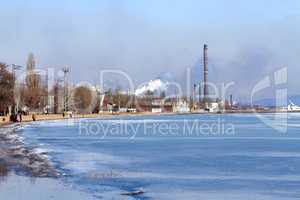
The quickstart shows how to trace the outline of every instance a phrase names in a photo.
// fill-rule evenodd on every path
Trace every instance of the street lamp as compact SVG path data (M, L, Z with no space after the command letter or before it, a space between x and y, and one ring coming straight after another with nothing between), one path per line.
M15 90L16 84L15 86L16 82L15 84L16 80L16 70L21 70L23 67L19 65L13 64L11 64L12 72L12 77L13 87ZM19 101L15 102L15 95L13 92L13 110L14 114L17 113L18 113Z
M64 74L64 112L67 112L68 110L68 97L67 82L67 75L70 71L69 68L66 67L62 69L62 70Z

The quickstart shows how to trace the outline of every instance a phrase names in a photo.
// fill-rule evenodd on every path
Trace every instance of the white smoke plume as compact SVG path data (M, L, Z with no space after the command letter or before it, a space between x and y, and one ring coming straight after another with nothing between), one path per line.
M167 82L163 82L163 81L159 79L154 79L156 80L151 80L146 84L136 90L135 93L136 96L140 96L144 94L145 92L149 91L153 92L158 91L165 91L167 88L168 83Z

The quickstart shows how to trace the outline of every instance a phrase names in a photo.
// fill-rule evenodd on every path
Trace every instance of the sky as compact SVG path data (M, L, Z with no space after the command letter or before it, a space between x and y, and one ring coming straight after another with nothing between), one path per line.
M300 94L299 87L300 81L299 77L300 69L299 63L300 43L300 2L296 0L254 0L250 1L228 0L211 0L207 1L197 0L65 0L40 1L36 0L0 1L0 61L25 66L27 57L30 52L34 53L39 68L53 67L58 70L67 65L70 69L70 76L73 82L88 81L93 84L98 83L100 70L115 69L125 71L138 84L160 77L167 77L184 85L190 85L202 81L202 58L203 44L207 44L209 49L209 80L218 85L224 83L235 82L229 91L237 98L249 98L252 89L258 81L284 67L288 67L288 83L282 87L287 87L289 95ZM186 84L186 75L187 68L191 69L192 83ZM261 97L273 95L271 91L261 93Z

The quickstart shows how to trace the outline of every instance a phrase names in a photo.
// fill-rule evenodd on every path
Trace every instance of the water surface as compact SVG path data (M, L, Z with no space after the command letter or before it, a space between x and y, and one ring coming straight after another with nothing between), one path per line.
M288 129L286 133L278 132L251 114L234 114L232 115L184 115L128 117L101 120L95 119L74 120L32 123L21 130L27 144L35 148L39 152L46 152L55 166L64 173L64 181L77 189L88 193L98 198L111 199L129 199L130 197L119 195L124 192L137 190L142 187L146 194L134 198L141 199L211 199L215 200L226 199L276 199L300 199L300 114L288 114ZM273 122L284 126L284 120ZM269 113L266 117L273 117Z

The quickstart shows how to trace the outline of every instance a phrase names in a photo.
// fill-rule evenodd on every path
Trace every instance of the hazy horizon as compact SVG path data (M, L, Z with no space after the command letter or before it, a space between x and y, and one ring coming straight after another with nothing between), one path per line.
M202 54L203 44L208 44L209 52L209 80L217 84L224 82L235 82L232 92L236 97L249 98L251 88L260 80L283 67L288 67L288 95L300 94L298 87L300 81L297 76L300 71L298 64L298 57L300 36L300 2L294 1L261 1L255 0L250 2L217 0L209 1L139 1L135 0L113 1L83 1L57 0L51 1L18 0L14 1L1 2L0 20L1 24L0 39L0 62L13 63L25 66L27 57L30 52L34 53L38 67L44 68L49 67L60 69L66 65L71 68L71 77L74 82L83 81L97 82L100 70L109 69L120 69L127 72L138 83L149 81L166 74L172 79L181 83L185 82L184 71L189 67L193 69L193 82L199 82L202 78ZM271 96L272 92L263 93L262 97Z

